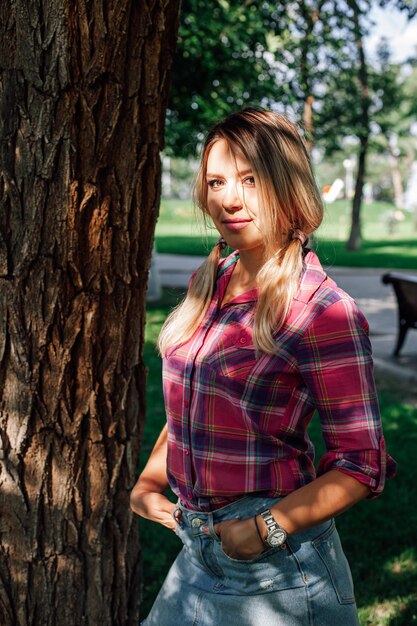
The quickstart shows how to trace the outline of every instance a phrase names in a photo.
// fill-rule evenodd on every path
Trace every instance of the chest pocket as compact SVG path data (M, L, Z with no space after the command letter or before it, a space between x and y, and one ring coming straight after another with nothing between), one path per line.
M205 357L204 361L214 369L219 374L228 378L239 379L246 379L257 364L256 353L252 340L251 332L241 326L239 326L221 336L216 348L215 352Z

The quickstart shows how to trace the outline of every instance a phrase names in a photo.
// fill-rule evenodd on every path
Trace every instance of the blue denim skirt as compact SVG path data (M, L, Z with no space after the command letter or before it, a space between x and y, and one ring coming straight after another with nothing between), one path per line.
M282 626L359 626L351 574L333 519L303 532L291 535L283 546L268 549L251 560L236 560L225 554L219 538L213 530L213 525L223 520L235 518L246 519L272 506L279 499L246 497L210 513L205 513L188 509L178 502L181 511L176 531L184 545L169 572L147 618L141 623L146 626ZM201 531L203 524L210 528L210 537Z

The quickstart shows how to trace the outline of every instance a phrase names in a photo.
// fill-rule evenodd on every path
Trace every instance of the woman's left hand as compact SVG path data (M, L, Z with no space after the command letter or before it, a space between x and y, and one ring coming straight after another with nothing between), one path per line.
M233 519L224 521L214 525L214 530L221 540L222 548L225 553L232 558L239 560L249 560L254 558L265 550L265 545L261 540L258 534L253 517L245 520Z

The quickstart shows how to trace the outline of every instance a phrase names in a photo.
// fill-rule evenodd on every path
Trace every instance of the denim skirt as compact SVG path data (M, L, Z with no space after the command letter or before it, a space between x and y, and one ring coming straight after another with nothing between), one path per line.
M210 513L187 509L179 502L180 513L176 531L184 545L169 572L147 618L141 623L145 626L272 626L359 626L351 574L333 519L308 530L291 535L284 546L269 548L251 560L236 560L225 554L219 538L213 530L213 525L223 520L235 518L245 519L258 514L275 503L280 499L246 497ZM210 537L201 531L203 525L209 526Z

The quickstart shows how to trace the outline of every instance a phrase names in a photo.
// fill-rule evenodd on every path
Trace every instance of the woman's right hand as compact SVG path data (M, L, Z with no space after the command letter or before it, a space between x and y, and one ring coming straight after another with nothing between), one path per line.
M149 491L141 491L135 487L131 492L130 501L131 509L137 514L145 518L160 524L175 532L176 522L173 517L173 512L177 506L171 502L161 493Z
M174 531L175 531L176 523L173 517L173 512L176 506L163 495L164 490L168 488L168 482L166 472L167 440L167 426L165 425L155 445L146 465L132 490L130 497L130 505L133 512L152 521L159 523Z

